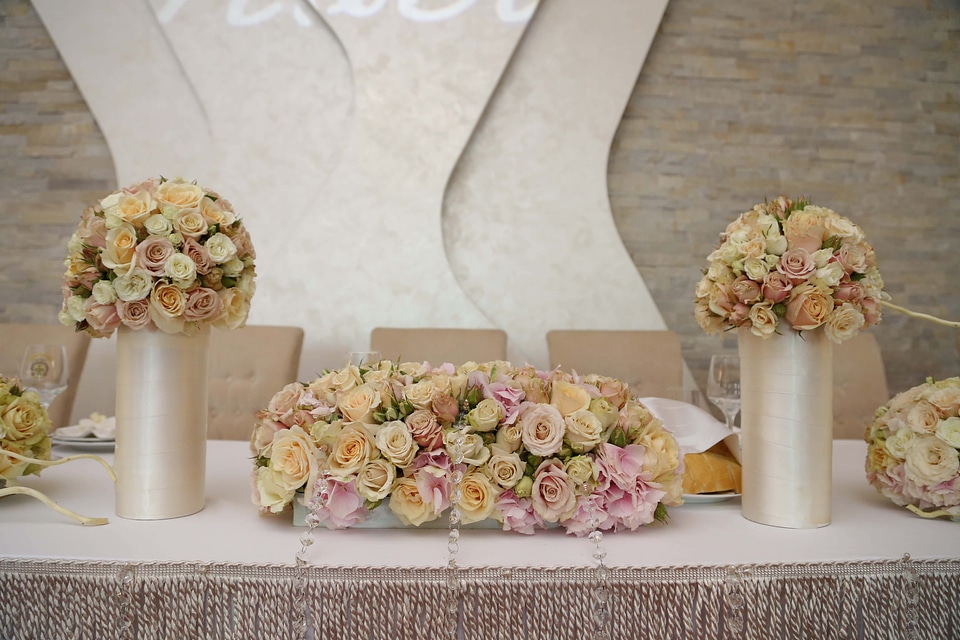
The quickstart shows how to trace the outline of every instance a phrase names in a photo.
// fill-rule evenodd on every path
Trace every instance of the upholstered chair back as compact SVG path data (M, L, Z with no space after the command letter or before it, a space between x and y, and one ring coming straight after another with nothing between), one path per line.
M833 408L834 412L834 438L863 439L866 430L872 423L877 409L890 399L882 355L876 338L869 332L861 332L856 337L834 346L833 370L834 386Z

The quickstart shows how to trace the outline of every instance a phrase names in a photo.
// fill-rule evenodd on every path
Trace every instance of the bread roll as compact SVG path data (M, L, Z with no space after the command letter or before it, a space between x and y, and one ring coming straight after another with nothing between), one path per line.
M684 494L697 494L727 492L741 493L742 484L741 465L735 460L722 441L704 453L687 454L684 459L685 468L682 484Z

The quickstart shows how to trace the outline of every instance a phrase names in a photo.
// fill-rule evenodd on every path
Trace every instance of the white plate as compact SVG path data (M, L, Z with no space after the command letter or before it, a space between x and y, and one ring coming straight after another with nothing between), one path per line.
M683 494L683 499L685 504L702 504L719 502L742 496L740 493L727 492L725 493L697 494Z
M115 447L115 439L99 439L90 437L86 438L63 438L56 436L50 436L51 442L56 445L68 448L80 449L94 451L113 451Z

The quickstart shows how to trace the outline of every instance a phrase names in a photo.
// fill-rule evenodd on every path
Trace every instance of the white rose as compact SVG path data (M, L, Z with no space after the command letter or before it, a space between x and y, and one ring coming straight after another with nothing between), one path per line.
M67 299L66 308L67 311L74 322L82 322L85 318L85 299L77 295L72 295Z
M936 408L930 403L926 401L919 401L909 409L906 417L906 421L909 427L915 432L919 434L930 434L934 433L940 420L940 417Z
M493 453L487 462L486 468L490 474L494 482L505 489L509 489L515 486L523 476L523 472L525 467L518 454L509 452L498 447L494 446Z
M286 489L283 485L280 472L267 467L260 467L257 472L256 488L259 495L259 505L273 513L280 513L288 503L289 504L295 494L293 490Z
M858 244L864 240L864 235L860 227L853 223L848 219L840 215L828 215L824 217L823 224L829 236L837 236L844 239L849 239L854 243Z
M164 273L173 280L174 284L183 289L188 289L193 285L197 274L195 262L188 256L182 253L174 253L167 261L164 266Z
M164 216L160 214L151 214L145 221L143 226L150 235L167 236L172 232L173 228L172 223Z
M565 438L575 453L584 453L590 451L601 441L603 433L603 426L597 416L587 409L573 412L564 418L565 426Z
M815 278L821 283L830 287L837 287L845 274L842 266L837 262L830 262L816 270Z
M766 249L768 254L778 257L785 253L788 247L788 242L786 237L782 235L777 235L772 237L767 237L767 247Z
M393 421L382 424L376 435L376 445L383 455L395 465L404 468L410 466L418 450L418 446L414 440L408 426L403 421Z
M957 450L934 436L922 435L917 438L913 445L907 453L904 466L907 478L922 486L932 486L954 478L960 469L960 457Z
M960 449L960 417L951 417L939 422L936 429L936 436L951 446Z
M234 256L221 265L224 275L228 277L235 278L243 272L244 266L243 262L235 256Z
M237 281L236 288L243 292L248 298L252 298L256 290L255 278L252 271L249 273L244 273Z
M902 460L906 458L907 452L913 444L916 434L911 430L907 428L902 428L885 440L885 449L895 458Z
M828 318L824 326L824 330L827 337L833 342L838 344L857 335L866 322L863 315L852 303L844 303L839 307L835 308Z
M563 469L567 474L573 483L578 493L584 494L588 493L586 490L589 483L596 479L596 470L593 462L589 456L581 455L572 457L565 463Z
M173 232L168 235L168 239L174 247L178 247L182 246L184 242L184 238L182 234L178 232Z
M125 274L120 276L113 281L113 286L118 298L126 302L131 302L141 300L145 298L149 295L153 285L153 279L151 274L143 269L135 267L131 269Z
M93 285L92 292L93 296L99 304L104 305L114 304L117 299L117 295L113 285L110 281L102 280Z
M833 256L833 249L820 249L811 253L811 256L817 269L821 269L827 266ZM841 271L842 273L842 266Z
M371 461L362 467L358 473L355 484L358 494L369 502L377 502L384 499L389 493L396 478L396 467L390 462L382 457Z
M226 235L222 233L217 233L207 239L204 244L208 251L212 260L218 264L224 263L237 256L237 248L231 239Z
M761 283L764 277L770 270L770 266L764 261L758 258L749 258L744 263L744 272L749 278Z
M773 305L768 302L756 304L750 308L749 314L749 318L751 322L751 333L759 337L763 337L773 334L776 330L779 319L775 312L772 310Z
M486 447L481 437L476 434L473 433L469 434L465 434L463 443L460 448L463 458L464 463L475 466L481 466L490 458L491 454L490 448ZM452 459L454 456L454 439L456 435L456 429L450 429L445 432L443 437L445 449Z
M487 398L480 401L475 408L471 410L467 415L467 420L472 430L479 432L489 432L496 429L502 417L502 412L500 404L495 400L491 398Z

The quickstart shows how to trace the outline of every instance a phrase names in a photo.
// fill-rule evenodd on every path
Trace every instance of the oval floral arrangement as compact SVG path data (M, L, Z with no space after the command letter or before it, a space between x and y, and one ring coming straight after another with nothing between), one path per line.
M50 460L51 443L48 434L51 424L47 411L41 405L39 396L35 392L22 389L18 380L6 378L0 375L0 459L0 488L8 481L13 480L22 475L39 474L42 467L21 458L41 460ZM16 456L7 456L8 451Z
M876 420L864 436L869 445L866 463L867 480L881 493L897 504L926 517L950 516L960 519L960 408L960 378L955 377L939 381L929 379L925 383L897 395L878 411Z
M785 324L797 331L811 330L822 326L830 340L837 343L855 336L863 327L877 324L881 316L880 303L883 286L873 249L865 240L862 230L848 219L831 210L813 205L801 198L794 201L781 197L772 202L757 205L730 224L721 236L721 245L708 256L709 266L696 288L696 318L706 333L719 333L725 330L748 326L756 336L768 337Z
M233 329L244 326L255 287L254 250L249 234L229 203L213 192L179 178L171 180L161 179L149 180L113 193L83 212L78 229L69 242L60 322L99 337L109 337L121 323L135 330L152 324L167 334L195 334L202 323L211 323L219 328Z
M453 448L459 427L467 433L460 447L464 460L459 504L465 524L493 517L505 529L527 534L556 522L570 533L585 535L594 529L630 530L666 517L665 505L681 505L681 462L676 441L644 405L633 399L626 383L594 374L583 378L557 371L544 372L500 362L431 368L429 364L395 364L384 360L370 368L351 366L326 373L309 384L293 383L278 392L258 418L251 445L255 458L253 501L264 511L281 512L301 492L326 482L326 503L318 515L328 528L344 528L360 523L384 500L403 524L416 526L439 517L450 505Z

